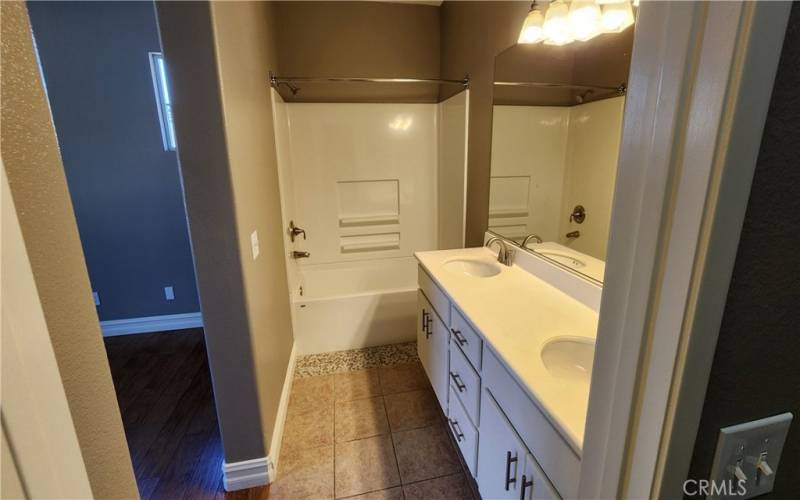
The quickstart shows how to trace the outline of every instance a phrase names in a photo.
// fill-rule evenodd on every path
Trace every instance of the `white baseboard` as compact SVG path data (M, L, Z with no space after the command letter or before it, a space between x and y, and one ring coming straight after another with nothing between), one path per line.
M101 321L100 325L104 336L112 336L175 330L203 327L202 315L199 311L194 313L189 313L132 318L105 321Z
M276 468L279 466L280 453L289 400L293 383L297 353L297 343L296 340L293 344L287 369L276 418L269 450L269 456L272 460L270 465ZM271 469L270 473L273 477L276 469Z
M269 483L269 470L274 469L271 465L269 457L263 457L249 460L231 463L223 462L223 486L226 491L233 491L265 485Z
M285 423L294 375L297 352L297 342L293 344L285 377L269 450L269 456L245 461L230 463L223 462L222 468L223 472L223 483L225 491L232 491L261 486L271 483L275 478L279 457Z

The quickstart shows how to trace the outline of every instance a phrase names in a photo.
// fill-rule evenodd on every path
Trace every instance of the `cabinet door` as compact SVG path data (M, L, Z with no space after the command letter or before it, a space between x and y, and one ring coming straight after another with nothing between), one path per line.
M524 470L520 480L521 487L522 491L520 496L521 500L561 500L561 498L547 478L539 465L531 453L526 453Z
M521 494L521 478L527 450L489 392L484 389L481 400L481 415L480 436L478 454L478 471L477 480L481 496L486 499L519 499Z
M432 330L433 314L433 309L424 294L419 289L418 294L417 329L417 340L418 356L430 380L431 378L431 356L432 358L430 335L427 331Z
M418 345L418 354L421 362L431 383L432 387L443 410L447 412L449 356L448 349L448 343L449 333L445 325L438 316L425 296L420 290L418 297L417 337Z

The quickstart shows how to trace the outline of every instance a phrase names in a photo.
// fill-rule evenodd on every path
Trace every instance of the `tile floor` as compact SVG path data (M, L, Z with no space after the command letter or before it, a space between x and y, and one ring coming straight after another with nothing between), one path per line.
M326 375L296 378L293 385L285 427L277 478L270 487L270 499L330 499L348 498L369 500L474 499L455 448L445 428L444 419L419 361Z

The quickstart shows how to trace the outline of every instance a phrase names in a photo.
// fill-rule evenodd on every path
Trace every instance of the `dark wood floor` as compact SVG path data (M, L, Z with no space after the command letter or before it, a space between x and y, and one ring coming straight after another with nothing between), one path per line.
M264 499L268 497L268 487L225 493L223 489L221 467L223 456L202 329L174 332L130 335L105 338L105 343L136 477L142 499L176 499L180 498L203 499Z

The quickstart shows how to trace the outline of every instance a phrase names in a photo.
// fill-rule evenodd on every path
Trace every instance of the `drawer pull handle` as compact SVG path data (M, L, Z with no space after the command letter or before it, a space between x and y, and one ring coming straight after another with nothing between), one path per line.
M450 376L459 392L464 392L466 389L466 387L461 378L459 375L451 371Z
M432 320L432 316L429 312L427 319L427 337L429 337L433 333L432 328L433 318Z
M510 477L511 467L511 463L515 463L519 460L516 456L512 457L511 451L508 451L507 454L506 464L505 485L505 490L509 491L511 484L516 484L516 473L514 477Z
M458 342L461 346L465 346L468 342L466 338L465 338L460 330L452 329L451 330L451 331Z
M525 493L527 488L533 486L533 479L527 480L525 473L524 475L523 473L522 478L520 500L525 500Z
M423 309L422 312L422 322L421 327L422 331L426 334L426 339L430 337L433 332L431 330L431 326L432 322L431 313Z
M456 438L456 439L459 443L464 439L464 435L460 428L459 424L456 420L448 419L452 430Z

